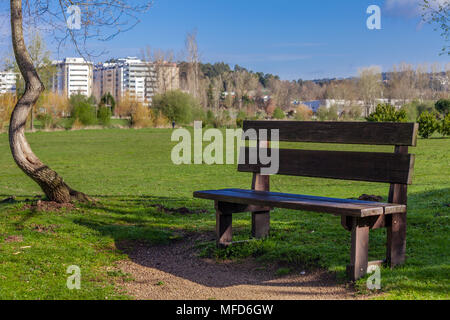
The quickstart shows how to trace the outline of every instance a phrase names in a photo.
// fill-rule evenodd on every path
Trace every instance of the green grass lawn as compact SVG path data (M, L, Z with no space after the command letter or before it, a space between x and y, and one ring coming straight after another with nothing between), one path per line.
M236 166L173 165L170 159L171 148L176 144L170 141L171 130L159 129L131 130L110 129L54 132L38 132L28 134L29 141L38 156L47 164L60 173L73 188L91 194L99 200L97 204L90 206L79 205L76 210L64 210L57 212L41 212L26 208L36 195L41 195L40 189L17 168L11 157L6 134L0 134L0 201L14 194L19 202L0 204L0 299L130 299L120 288L119 281L132 281L129 275L121 273L115 266L116 261L128 258L115 247L119 242L136 240L151 243L169 243L193 232L213 232L215 225L215 216L212 202L192 198L192 191L230 187L250 188L251 175L237 172ZM407 264L394 270L382 269L382 299L448 299L450 290L449 222L450 206L450 139L435 138L427 140L419 140L418 147L410 150L417 155L414 183L409 190ZM337 273L337 277L345 281L345 267L349 260L350 233L341 227L339 218L331 215L276 209L272 216L272 234L267 240L255 241L223 250L216 250L213 243L199 243L202 255L237 259L253 256L264 262L276 262L290 270L302 268L324 268ZM364 193L387 196L388 185L334 180L275 176L271 180L272 191L277 191L346 198L356 197ZM383 259L385 254L385 230L371 231L370 259ZM234 216L235 239L248 239L250 231L250 214ZM67 267L78 264L82 273L81 290L68 290L66 286ZM392 147L370 147L333 145L333 149L357 150L392 150ZM161 212L156 205L172 208L186 207L198 213L184 214ZM360 292L364 292L365 279L357 283ZM308 148L327 148L322 145L313 145Z

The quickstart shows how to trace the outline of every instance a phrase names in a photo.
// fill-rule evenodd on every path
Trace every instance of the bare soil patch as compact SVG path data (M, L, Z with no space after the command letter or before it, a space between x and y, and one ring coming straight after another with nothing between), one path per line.
M252 300L271 299L275 300L346 299L354 299L363 297L356 297L354 289L349 285L338 283L334 275L321 270L300 272L285 276L276 276L277 265L265 265L252 259L239 262L219 262L209 259L198 258L198 251L195 247L195 241L204 240L205 234L186 238L170 245L156 246L150 246L140 243L123 242L116 244L118 248L129 255L130 260L119 262L119 268L125 273L131 274L132 281L122 282L123 286L128 293L137 299L150 300L207 300L211 299ZM207 235L210 241L214 237Z
M38 200L38 201L31 203L33 204L28 204L24 206L24 209L30 209L34 211L45 211L54 212L64 210L74 210L75 208L75 204L71 203L61 203L50 201L46 201Z
M23 236L21 235L10 235L12 236L7 236L4 240L5 244L6 243L23 242Z

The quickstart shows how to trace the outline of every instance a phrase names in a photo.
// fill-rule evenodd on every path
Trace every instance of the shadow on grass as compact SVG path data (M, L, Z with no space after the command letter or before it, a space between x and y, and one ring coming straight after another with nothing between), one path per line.
M196 213L200 209L213 213L212 203L187 198L140 196L95 196L100 202L86 207L88 213L92 210L96 214L76 215L73 222L97 231L103 236L114 239L117 249L128 255L132 262L141 267L142 273L150 268L209 287L222 288L244 284L261 286L300 287L332 287L337 285L336 277L332 274L324 272L318 272L315 277L296 277L289 281L278 281L279 277L274 274L281 260L279 242L285 242L283 255L295 255L299 252L311 252L322 250L324 244L335 244L329 248L339 254L319 256L324 266L342 265L342 256L347 256L350 244L337 238L344 234L335 232L342 227L331 217L320 218L315 214L302 214L300 222L294 212L276 211L272 216L274 231L270 238L255 245L255 250L244 250L251 257L263 252L269 257L267 265L250 260L217 263L214 259L199 259L199 243L207 244L212 247L216 239L213 232L214 215ZM409 193L407 260L406 266L391 270L384 270L383 281L387 290L399 291L412 291L424 296L436 295L441 296L449 293L449 254L445 243L448 239L448 217L450 213L450 188L423 192ZM385 233L371 232L371 250L384 254ZM193 225L203 223L210 231L193 232L194 228L186 228L190 221ZM185 214L160 209L176 209L181 207L188 207L191 213ZM308 223L313 225L314 233L310 235ZM244 248L252 245L242 244ZM325 228L323 222L329 223Z
M90 208L101 214L95 216L77 217L74 222L85 227L95 230L103 236L114 238L116 248L128 255L132 261L143 268L151 268L209 287L221 288L244 284L251 285L289 287L295 286L312 287L333 287L337 285L334 276L323 272L315 272L314 276L304 276L287 283L278 281L268 283L268 281L279 279L275 274L278 267L277 262L264 265L245 258L246 262L225 262L219 263L213 259L203 259L199 257L199 243L212 245L216 242L214 232L193 232L192 227L188 230L177 224L177 219L188 220L192 218L193 223L197 223L201 220L206 220L209 224L214 225L213 216L198 213L198 208L191 205L198 202L183 198L142 196L138 197L130 196L95 196L101 202L85 207ZM181 207L189 206L190 214L180 214L176 210L167 212L159 208L175 209ZM212 208L202 208L202 212L209 212ZM169 225L172 220L176 220L173 225Z
M337 282L333 275L318 271L310 273L306 276L295 276L289 281L280 281L281 277L276 275L277 263L273 263L264 265L248 259L241 261L228 261L220 263L212 259L199 259L196 243L200 241L214 241L214 234L197 234L188 236L184 239L167 245L151 246L127 242L117 242L117 246L120 250L128 255L132 262L139 266L139 270L146 274L149 268L208 287L215 288L223 288L241 285L248 285L266 287L337 287Z
M96 230L104 236L112 237L116 242L125 241L143 241L149 245L160 244L166 244L179 237L178 233L172 228L167 228L163 222L161 227L156 223L149 222L149 217L154 219L164 221L164 215L154 208L162 203L169 206L181 203L185 203L185 199L180 199L168 197L164 197L142 196L138 197L132 196L100 196L96 195L93 197L101 201L90 204L80 204L81 208L95 211L97 215L91 215L75 219L74 223Z

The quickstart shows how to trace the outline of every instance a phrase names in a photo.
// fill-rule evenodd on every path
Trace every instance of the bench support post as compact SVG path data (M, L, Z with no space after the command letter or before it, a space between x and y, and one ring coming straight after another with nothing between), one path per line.
M388 265L392 268L405 262L406 258L406 226L407 212L404 213L394 214L387 216L387 251L386 256ZM403 204L407 205L407 184L391 184L389 195L389 203ZM408 147L404 146L395 146L395 153L408 154Z
M258 212L252 212L252 237L259 239L268 237L270 232L270 211L260 211ZM254 172L252 182L252 190L261 191L270 191L270 176L265 176ZM270 142L258 140L258 153L260 148L270 148Z
M257 238L257 239L264 238L269 236L270 228L270 211L266 211L268 212L253 212L252 215L252 237Z
M391 268L404 263L406 259L406 213L401 214L395 214L390 217L390 225L387 229L387 252L386 256L388 264Z
M220 203L216 201L216 228L217 246L220 248L226 247L230 245L232 241L232 213L224 210Z
M362 277L367 273L368 263L369 234L370 228L367 224L363 223L362 219L356 218L352 218L352 227L350 264L347 268L347 272L350 278L354 281Z

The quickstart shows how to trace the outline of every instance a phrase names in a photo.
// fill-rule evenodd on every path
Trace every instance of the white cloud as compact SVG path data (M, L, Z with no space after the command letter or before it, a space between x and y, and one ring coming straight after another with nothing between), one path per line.
M389 14L395 16L401 16L409 18L414 18L419 17L423 14L422 4L425 2L422 0L386 0L384 6L384 10ZM449 0L431 0L431 5L437 6L447 4Z
M385 5L385 11L391 15L398 16L404 16L410 18L419 16L421 12L420 4L421 0L386 0Z

